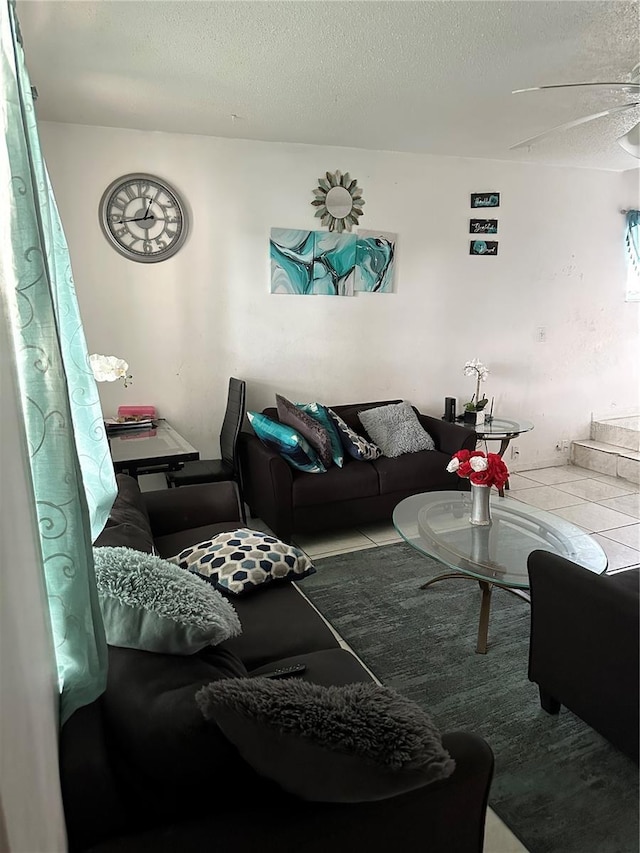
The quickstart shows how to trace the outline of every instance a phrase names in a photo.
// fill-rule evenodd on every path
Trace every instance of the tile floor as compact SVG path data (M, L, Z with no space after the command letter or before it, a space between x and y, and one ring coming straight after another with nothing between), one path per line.
M635 484L575 466L568 465L534 470L513 474L510 479L510 496L521 501L558 514L594 536L608 556L608 573L640 565L640 488ZM330 534L310 536L298 535L294 541L313 559L351 551L365 549L402 541L392 524L376 524ZM527 850L490 808L487 813L484 853L527 853Z
M527 471L511 475L509 496L537 507L556 513L592 535L600 544L607 555L609 563L608 571L612 572L640 565L640 487L630 482L574 466L568 465ZM295 536L295 541L312 559L402 541L392 523L362 526L358 528L329 534Z

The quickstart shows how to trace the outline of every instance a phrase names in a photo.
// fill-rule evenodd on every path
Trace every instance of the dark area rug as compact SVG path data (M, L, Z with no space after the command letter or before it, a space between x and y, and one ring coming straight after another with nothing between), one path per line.
M381 681L421 704L442 731L469 730L483 736L495 752L496 768L489 804L532 853L638 853L638 767L564 707L557 718L540 709L537 687L527 679L529 624L529 604L504 590L494 589L490 621L488 655L475 654L480 598L479 586L471 580L444 580L422 592L419 584L443 571L441 564L420 555L403 543L314 560L318 573L302 581L301 588Z

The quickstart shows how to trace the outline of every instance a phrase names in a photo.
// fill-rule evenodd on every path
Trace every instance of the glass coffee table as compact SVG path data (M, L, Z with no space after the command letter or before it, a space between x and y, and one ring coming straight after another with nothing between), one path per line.
M427 581L420 589L426 589L438 581L455 578L471 579L478 582L482 593L476 653L486 654L492 588L496 586L509 591L529 601L527 559L532 550L545 550L566 558L600 575L607 569L607 557L597 541L574 525L558 516L508 497L500 497L492 488L491 501L492 524L485 526L470 525L471 496L469 492L441 491L419 494L406 498L397 505L393 514L393 525L405 541L419 552L436 559L450 570Z

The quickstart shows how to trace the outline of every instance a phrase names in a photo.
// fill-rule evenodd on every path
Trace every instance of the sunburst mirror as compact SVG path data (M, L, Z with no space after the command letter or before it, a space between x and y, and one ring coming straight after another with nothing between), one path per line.
M357 180L351 178L348 172L343 174L338 170L333 173L326 172L324 177L318 179L318 187L313 190L315 198L311 203L316 208L315 217L320 218L322 225L327 225L329 230L338 232L351 231L353 225L357 225L363 213L362 209L364 202L361 189L357 186Z

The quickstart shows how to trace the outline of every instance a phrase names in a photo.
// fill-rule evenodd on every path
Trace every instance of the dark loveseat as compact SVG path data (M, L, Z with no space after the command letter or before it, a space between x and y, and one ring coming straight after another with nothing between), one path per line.
M490 748L480 737L464 732L444 734L443 743L456 762L455 772L445 780L385 800L346 805L303 801L256 774L215 726L203 720L193 696L200 687L221 678L245 677L290 661L306 663L304 678L325 686L372 681L355 656L340 647L333 632L294 584L272 585L245 598L232 599L244 630L240 636L191 656L175 656L109 647L108 689L97 701L75 712L63 727L60 746L61 783L71 851L150 853L240 853L290 853L301 850L311 853L400 850L439 853L480 853L493 760ZM216 533L242 525L236 484L220 483L141 494L132 478L119 475L119 495L112 514L112 520L95 545L125 545L146 551L154 545L161 556L169 556Z
M346 454L343 468L332 466L322 475L295 470L276 452L267 447L253 432L242 432L240 438L240 456L245 498L253 516L263 519L279 538L290 541L293 533L310 533L337 528L390 520L395 506L405 497L426 491L469 488L469 482L445 471L452 455L462 449L474 450L476 445L475 431L420 413L414 408L421 424L434 440L435 450L410 453L394 458L381 457L372 461L356 461ZM330 407L354 430L366 438L366 431L358 419L358 412L402 401L393 400ZM277 421L278 417L276 408L266 408L262 413Z
M533 551L528 558L531 601L531 626L529 678L539 686L542 707L550 713L558 713L563 704L637 763L639 750L640 610L640 567L608 575L597 575L570 561L545 551Z

